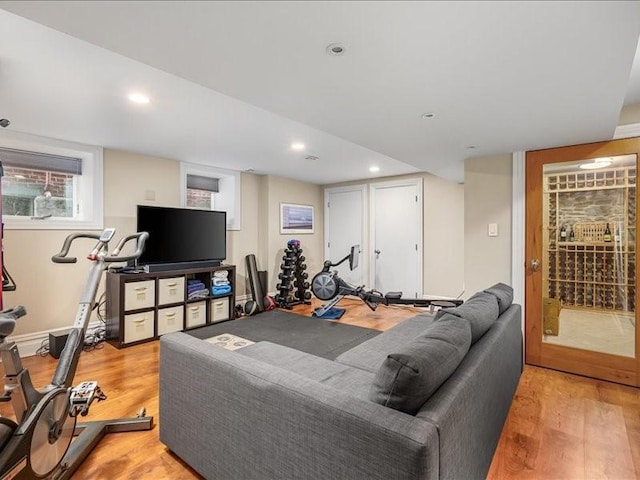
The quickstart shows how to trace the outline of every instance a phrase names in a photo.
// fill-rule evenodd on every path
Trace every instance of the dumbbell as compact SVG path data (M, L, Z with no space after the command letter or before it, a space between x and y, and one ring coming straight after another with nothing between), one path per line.
M311 299L311 292L306 291L304 294L304 299L307 300Z
M294 265L286 263L281 263L280 266L281 269L284 270L290 270L294 268Z
M303 256L299 256L298 260L301 262L305 261L307 259Z
M308 278L308 273L304 272L302 272L299 274L299 278L306 279Z
M306 270L307 266L307 265L303 263L301 264L300 264L296 267L300 270Z
M291 275L289 274L279 273L278 276L279 279L282 280L286 280L291 278Z

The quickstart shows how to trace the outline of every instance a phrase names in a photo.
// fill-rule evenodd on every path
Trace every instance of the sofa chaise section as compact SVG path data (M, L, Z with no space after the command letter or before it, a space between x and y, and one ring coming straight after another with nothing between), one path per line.
M207 478L219 480L234 479L366 479L375 478L398 479L435 479L439 477L437 428L429 422L354 396L320 382L235 352L226 350L182 333L175 333L162 337L160 361L160 440L198 472Z

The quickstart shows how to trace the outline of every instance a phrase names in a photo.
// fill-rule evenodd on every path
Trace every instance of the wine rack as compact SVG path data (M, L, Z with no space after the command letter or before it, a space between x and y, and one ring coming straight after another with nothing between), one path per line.
M544 175L543 227L545 231L543 237L543 264L548 267L542 283L547 298L559 299L563 307L592 308L614 311L634 311L636 296L636 168L629 166L589 172L574 172ZM619 210L607 218L592 218L591 208L587 208L581 218L577 218L574 210L572 219L574 223L568 227L575 233L570 239L568 228L564 239L560 234L563 224L563 210L577 192L601 191L618 190L610 193L619 204ZM611 241L604 241L603 233L608 223L611 229Z

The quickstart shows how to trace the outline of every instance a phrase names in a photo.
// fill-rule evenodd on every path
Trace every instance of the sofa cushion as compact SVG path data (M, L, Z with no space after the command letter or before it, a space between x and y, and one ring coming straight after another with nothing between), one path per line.
M502 315L511 305L513 301L513 288L510 286L503 283L498 283L487 289L483 292L491 294L495 296L497 300L499 309L499 314Z
M496 296L489 293L482 292L478 292L463 304L458 307L440 310L436 315L436 322L440 320L443 316L447 314L468 320L471 330L471 343L472 345L483 336L499 316L499 311L498 302Z
M430 324L424 332L395 353L389 354L380 367L372 384L369 396L370 400L383 405L409 414L414 415L427 400L449 376L453 373L468 351L471 343L471 333L468 321L445 313L439 320Z
M340 355L336 359L337 362L355 367L375 374L378 370L388 354L402 348L419 335L423 333L434 320L434 314L419 314L414 317L403 321L397 325L383 332L379 335L362 343Z
M265 341L263 341L234 351L237 353L283 369L332 387L359 398L367 399L370 386L374 377L373 373L356 368L280 345Z

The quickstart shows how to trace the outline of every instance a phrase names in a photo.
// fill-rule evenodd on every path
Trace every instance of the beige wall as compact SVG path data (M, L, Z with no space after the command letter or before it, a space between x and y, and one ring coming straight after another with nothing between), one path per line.
M504 155L466 160L465 165L465 222L464 229L465 263L464 267L465 283L465 299L475 292L498 281L512 284L511 269L512 248L511 243L512 193L512 153ZM640 123L640 105L631 105L622 109L618 125ZM499 223L500 229L498 238L489 238L486 231L488 223Z
M25 305L29 314L17 324L15 335L48 331L70 326L74 320L79 299L84 287L89 265L84 261L85 249L91 246L91 241L80 242L72 251L80 260L75 264L53 264L50 259L60 248L69 231L6 230L4 238L6 264L18 287L15 292L4 292L4 306ZM316 233L312 235L300 235L311 276L322 267L322 194L319 186L273 176L265 177L244 173L241 177L241 231L227 231L227 263L237 265L237 295L244 295L246 282L245 255L252 253L257 255L259 269L267 269L272 280L277 278L283 248L289 237L279 234L279 202L313 204L316 211ZM175 161L113 150L104 150L104 225L117 228L116 238L136 231L136 204L180 206L180 163ZM271 281L271 289L275 288L275 281Z
M512 154L465 160L464 208L464 271L465 293L463 298L467 299L476 292L499 282L511 284L511 226L512 178ZM488 237L488 223L498 223L498 237Z
M258 257L258 252L261 241L258 228L259 213L258 206L260 191L260 177L256 175L246 173L242 173L241 178L241 231L227 231L227 256L226 263L236 265L236 296L246 295L246 281L247 277L245 256L249 254L254 254Z
M300 240L307 267L307 272L310 279L323 268L323 232L322 187L316 185L275 176L267 176L265 180L267 185L267 200L266 229L267 248L266 257L269 283L268 290L274 292L278 279L278 275L287 241L293 238ZM280 234L280 203L294 203L310 205L314 206L314 234ZM259 264L264 265L265 259L261 258Z
M423 293L430 296L457 297L463 290L464 252L464 220L463 211L464 207L463 186L440 178L430 174L425 173L400 176L389 177L327 185L322 188L355 185L369 185L376 182L410 178L422 178L423 182Z
M466 253L464 249L464 186L425 173L423 186L424 216L423 249L424 261L423 290L426 295L437 297L458 297L464 291L464 257Z
M640 104L632 104L634 105L629 105L623 108L619 118L618 125L626 125L631 124L640 123Z

